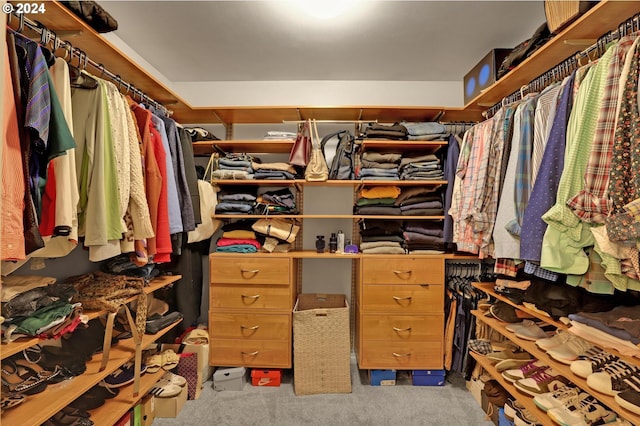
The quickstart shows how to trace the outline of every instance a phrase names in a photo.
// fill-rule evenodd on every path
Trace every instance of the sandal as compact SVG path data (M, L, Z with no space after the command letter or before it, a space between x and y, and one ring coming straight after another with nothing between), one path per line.
M209 334L207 330L201 329L195 329L190 331L187 336L183 339L182 343L186 344L190 344L205 345L209 343Z
M22 403L26 398L25 394L15 393L11 393L2 396L0 402L0 413L7 409L14 407Z
M162 355L160 354L155 354L153 355L147 356L144 360L144 364L145 364L147 368L147 372L151 373L152 374L158 372L162 367Z
M162 368L166 371L172 370L173 368L177 367L180 359L179 355L175 353L172 349L166 349L162 354Z
M2 384L6 386L10 392L23 393L27 395L33 395L44 391L48 385L46 377L39 377L37 373L32 369L27 367L17 365L13 359L5 359L2 364L1 372L2 378Z

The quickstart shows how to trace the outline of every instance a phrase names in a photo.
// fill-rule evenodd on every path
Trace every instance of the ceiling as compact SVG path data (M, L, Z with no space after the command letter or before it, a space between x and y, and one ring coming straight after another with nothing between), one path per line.
M289 81L317 80L418 82L439 81L462 81L464 75L493 48L513 47L530 36L545 19L543 1L363 1L341 16L319 21L294 8L291 1L100 1L101 5L118 21L119 27L115 35L149 63L168 81L196 83L212 82Z

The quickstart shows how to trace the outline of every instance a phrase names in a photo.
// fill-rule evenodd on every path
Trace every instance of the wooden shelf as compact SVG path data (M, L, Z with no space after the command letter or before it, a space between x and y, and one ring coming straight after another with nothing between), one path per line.
M488 372L490 376L503 386L509 393L514 398L533 414L534 414L540 423L545 426L557 426L555 422L543 411L534 403L533 399L518 391L514 385L503 378L501 374L497 372L496 368L488 361L486 357L470 351L469 354Z
M520 87L526 84L583 48L575 46L571 41L589 39L594 40L611 30L615 30L620 23L640 12L640 1L623 1L607 0L600 2L559 33L512 70L491 86L482 91L478 96L465 105L466 110L477 108L487 108L499 102L506 96L520 89Z
M109 360L105 370L99 371L102 354L94 355L87 364L85 373L72 379L57 384L49 385L45 391L39 394L28 396L25 402L14 408L3 413L1 419L4 424L25 426L30 425L40 425L114 371L120 367L134 356L135 346L133 339L128 339L111 348ZM154 335L144 335L142 341L143 348L160 338L179 323L179 321L172 324Z
M599 393L587 385L587 380L577 376L571 371L570 366L554 360L543 351L536 346L534 342L518 338L515 334L508 331L505 324L493 318L485 316L483 312L477 311L471 311L476 318L521 347L524 350L536 358L544 362L560 374L613 410L619 415L635 425L640 425L640 416L623 409L614 399L613 397Z
M133 397L133 384L127 386L121 387L117 396L106 401L105 405L90 411L91 419L95 425L113 425L125 414L143 398L156 383L167 371L161 369L155 373L146 373L141 376L140 383L140 391L138 397Z
M0 346L0 356L2 360L39 343L42 339L34 338L21 338L13 342L7 343L2 343ZM178 275L172 276L160 276L151 280L149 285L143 288L144 292L148 295L158 289L162 288L171 283L177 281L182 277ZM89 320L96 318L107 313L106 311L85 311L83 314L88 316ZM137 299L137 295L127 299L126 304Z
M472 286L492 296L497 299L506 303L546 323L554 326L560 329L567 329L567 325L558 321L557 321L550 317L539 313L539 312L526 308L525 306L516 304L512 301L506 297L498 293L494 290L495 283L488 283L472 282Z
M292 186L290 185L303 186L346 187L353 186L437 186L449 184L447 180L367 180L363 179L357 180L338 180L316 181L307 181L303 179L289 180L245 179L247 180L219 179L211 182L218 185L251 185L274 186Z

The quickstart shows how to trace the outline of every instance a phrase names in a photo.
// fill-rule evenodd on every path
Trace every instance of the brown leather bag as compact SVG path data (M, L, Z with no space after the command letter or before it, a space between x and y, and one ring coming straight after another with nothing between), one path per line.
M318 134L316 122L314 119L311 127L311 136L312 150L310 159L305 170L305 181L328 181L329 172L328 167L321 149L320 139Z
M311 149L310 120L307 120L297 134L296 140L290 152L289 160L289 164L303 167L308 164Z

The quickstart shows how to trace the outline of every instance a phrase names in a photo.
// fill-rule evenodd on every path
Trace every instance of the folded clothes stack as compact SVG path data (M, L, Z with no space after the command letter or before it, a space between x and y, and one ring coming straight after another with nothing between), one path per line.
M278 162L266 163L260 163L252 162L252 168L254 172L253 178L257 180L261 179L268 180L294 180L296 172L294 167L287 163Z
M422 154L403 154L399 167L401 180L440 180L444 179L444 172L440 160L436 155L432 154L420 155Z
M399 169L400 161L402 156L398 153L381 153L373 151L366 151L362 153L360 169L357 176L358 179L371 180L400 180Z
M371 187L366 187L359 191L354 210L354 214L369 215L401 215L401 210L395 203L401 192L400 188L396 186L373 186Z
M235 223L225 224L222 228L223 233L222 237L217 240L216 245L216 252L242 253L256 253L261 247L261 243L257 238L256 234L251 228L252 221L240 221Z
M254 186L247 185L243 186L235 186L230 190L225 188L218 193L218 202L216 205L215 210L216 214L251 214L254 209L257 197L257 188Z
M410 253L417 254L435 254L444 252L444 245L442 223L414 220L412 221L405 221L403 224L403 236L405 240L405 246Z
M423 141L438 140L444 140L447 136L447 132L446 128L443 124L435 122L402 122L402 124L407 131L408 139L411 140Z
M397 220L371 219L364 219L360 224L360 250L364 253L405 254L405 250L403 246L404 240L402 233L401 221Z

